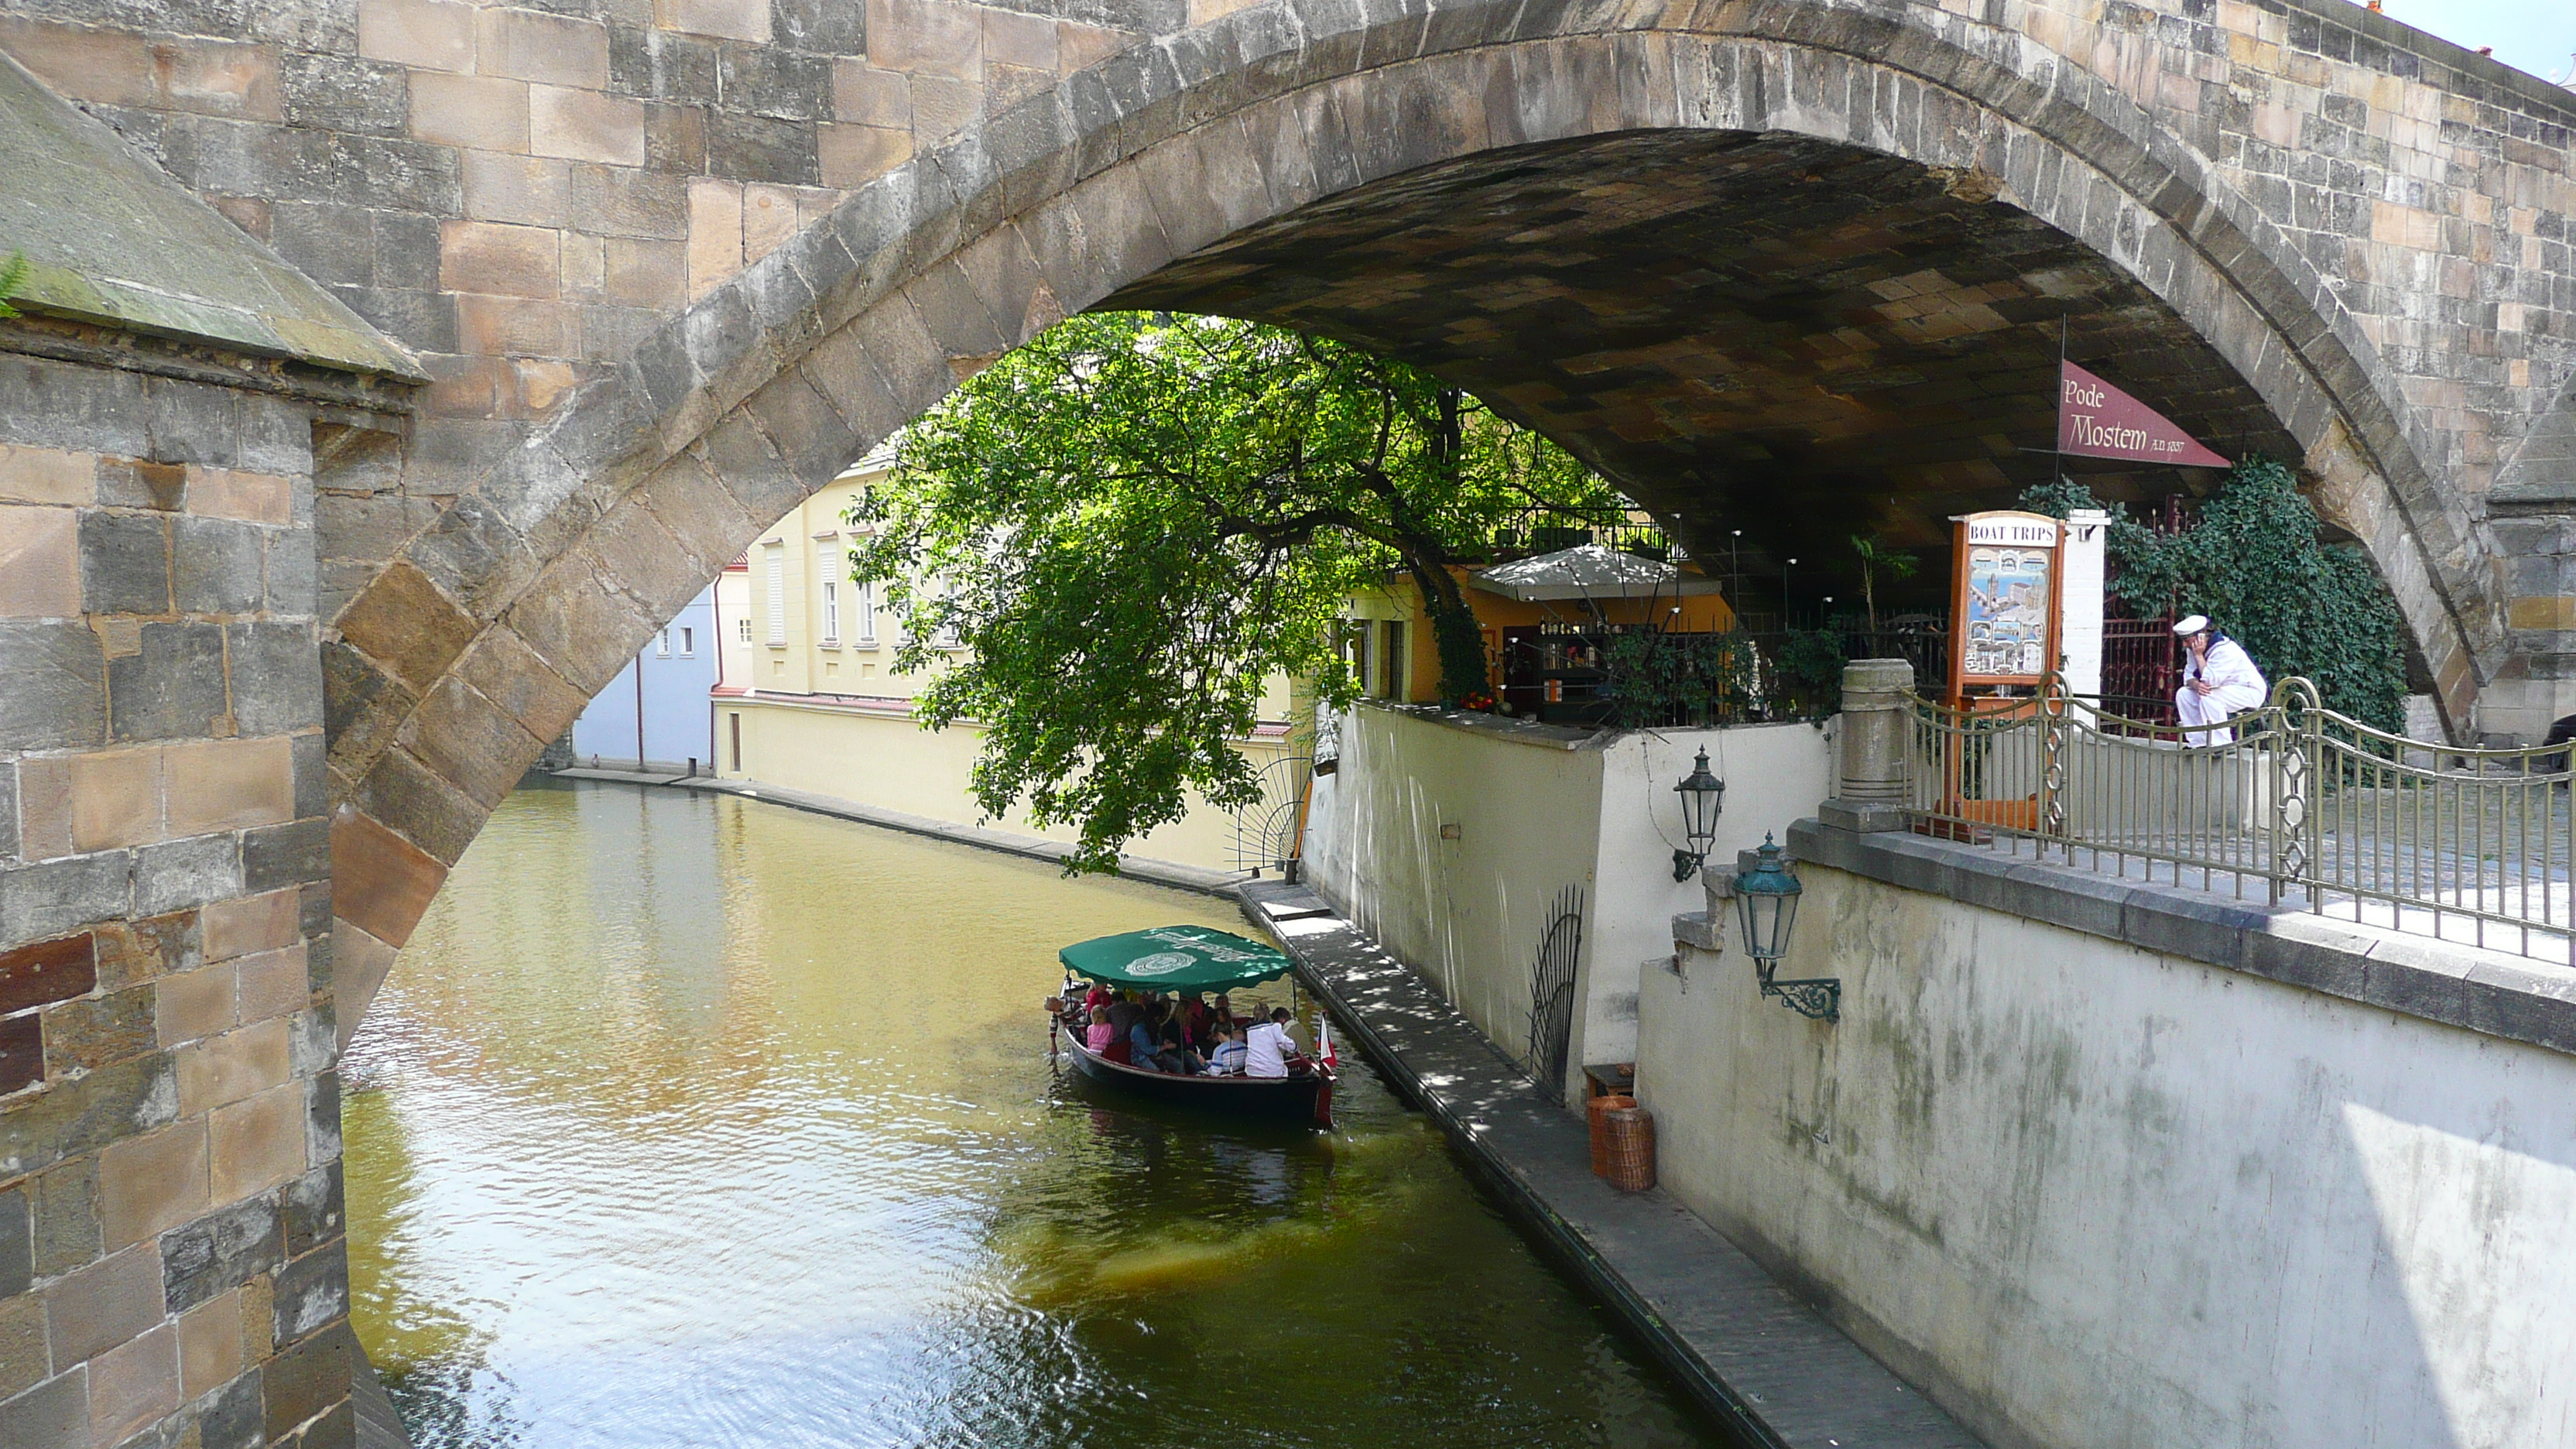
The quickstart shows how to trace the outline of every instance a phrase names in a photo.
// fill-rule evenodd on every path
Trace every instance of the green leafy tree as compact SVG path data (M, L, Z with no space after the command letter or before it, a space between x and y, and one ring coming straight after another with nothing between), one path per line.
M1002 358L917 422L904 439L901 464L864 507L877 532L853 563L856 577L881 581L907 632L896 666L933 673L916 706L930 728L972 719L987 731L972 783L980 807L997 815L1023 801L1038 823L1079 825L1074 870L1110 870L1123 843L1183 814L1191 788L1222 808L1256 802L1260 780L1229 742L1252 732L1265 678L1312 677L1337 706L1355 692L1332 627L1347 596L1399 569L1419 587L1434 632L1443 696L1453 703L1488 687L1481 634L1450 569L1530 506L1592 515L1624 507L1608 486L1565 452L1426 374L1338 343L1234 319L1112 312L1074 318ZM948 638L972 653L943 653Z
M2117 567L2116 589L2131 605L2152 616L2170 606L2207 614L2245 647L2269 679L2303 675L2315 683L2326 706L2383 730L2401 730L2406 682L2403 624L2397 606L2372 565L2356 546L2324 544L2315 508L2299 493L2290 468L2257 455L2240 462L2203 506L2195 524L2177 535L2159 535L2114 510L2108 549ZM2071 481L2028 490L2022 506L2063 518L2072 507L2101 507L2082 486Z

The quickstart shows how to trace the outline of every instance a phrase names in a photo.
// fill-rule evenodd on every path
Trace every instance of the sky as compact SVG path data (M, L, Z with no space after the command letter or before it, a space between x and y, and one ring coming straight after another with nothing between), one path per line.
M2576 0L2384 0L2383 10L2393 18L2473 50L2491 45L2498 60L2553 81L2566 80L2576 48Z

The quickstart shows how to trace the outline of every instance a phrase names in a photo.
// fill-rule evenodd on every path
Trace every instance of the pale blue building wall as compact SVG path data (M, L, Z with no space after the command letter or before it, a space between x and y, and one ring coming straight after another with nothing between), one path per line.
M710 691L717 681L717 645L712 586L694 599L594 698L574 725L573 748L579 764L636 765L638 676L641 671L644 760L648 766L682 770L693 757L702 771L713 767L709 745Z

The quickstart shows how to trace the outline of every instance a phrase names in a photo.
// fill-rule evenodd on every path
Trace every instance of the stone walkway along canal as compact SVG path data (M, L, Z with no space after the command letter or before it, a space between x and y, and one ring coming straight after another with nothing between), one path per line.
M1336 1134L1248 1131L1093 1097L1050 1072L1037 1011L1062 941L1174 919L1241 927L1232 902L1124 882L1061 880L1050 866L726 797L608 785L556 785L514 794L454 875L385 989L348 1058L347 1162L356 1322L420 1448L756 1445L1706 1445L1717 1433L1593 1305L1553 1273L1463 1176L1443 1139L1348 1054Z

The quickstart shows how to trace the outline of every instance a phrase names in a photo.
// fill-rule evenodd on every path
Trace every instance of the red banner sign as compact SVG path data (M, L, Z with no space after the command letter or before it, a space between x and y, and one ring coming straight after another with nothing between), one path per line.
M2164 416L2071 362L2061 362L2061 378L2059 451L2068 454L2184 466L2225 468L2230 462L2195 440Z

